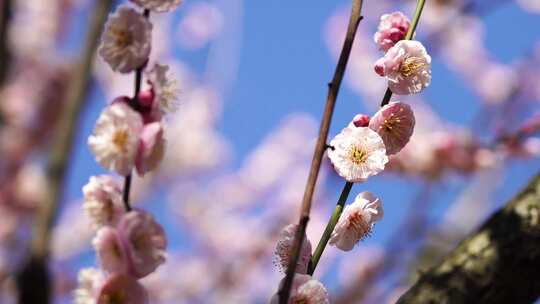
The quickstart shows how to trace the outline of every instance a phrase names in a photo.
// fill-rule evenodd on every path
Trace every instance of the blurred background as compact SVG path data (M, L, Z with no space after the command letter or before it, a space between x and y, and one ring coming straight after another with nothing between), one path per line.
M168 142L165 159L158 171L133 182L133 203L152 212L165 227L170 241L168 262L143 281L151 295L151 303L267 303L282 277L272 255L280 228L297 220L329 80L333 74L349 16L350 1L296 1L188 0L173 14L152 14L154 27L151 59L170 65L181 87L180 111L168 117L166 135ZM386 172L353 187L349 201L362 191L370 191L382 199L385 217L376 225L371 236L347 254L328 246L315 275L328 287L333 303L392 303L413 282L419 269L425 269L441 258L497 208L511 198L540 168L539 110L540 94L540 0L434 0L427 1L415 38L423 42L433 59L433 84L420 95L399 99L413 105L417 123L414 136L406 149L393 157ZM81 52L96 0L2 0L3 11L0 52L0 303L16 303L14 275L26 258L36 211L49 191L44 169L62 107L71 68ZM85 143L102 108L119 95L131 95L134 76L115 74L97 57L92 70L90 89L76 125L76 136L52 235L50 268L54 276L55 303L71 303L78 270L97 263L91 244L93 233L81 209L81 189L92 175L107 174L96 162ZM363 16L332 121L331 137L347 125L356 113L374 114L386 88L385 80L374 73L372 65L382 55L372 40L381 15L399 10L412 17L415 1L364 1ZM344 184L325 159L317 188L307 237L316 245Z

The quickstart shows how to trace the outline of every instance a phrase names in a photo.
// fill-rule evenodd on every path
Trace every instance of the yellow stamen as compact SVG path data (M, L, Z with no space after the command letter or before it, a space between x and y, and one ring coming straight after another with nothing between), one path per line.
M399 70L401 74L405 77L409 77L417 72L418 70L426 65L422 60L421 58L415 57L409 57L404 60L404 61L401 65Z
M359 165L365 163L368 157L368 153L360 148L356 146L352 146L350 150L350 157L351 161L357 165Z
M129 137L129 133L125 130L119 130L114 133L112 140L113 144L123 153L127 153L127 144Z

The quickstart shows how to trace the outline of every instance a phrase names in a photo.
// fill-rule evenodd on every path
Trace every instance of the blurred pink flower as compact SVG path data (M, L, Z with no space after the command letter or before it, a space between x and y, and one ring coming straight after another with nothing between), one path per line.
M195 2L186 11L184 16L178 25L178 38L181 45L185 48L193 50L198 49L203 47L219 34L222 29L223 23L223 14L219 8L214 3L206 2Z
M151 48L151 43L152 25L147 19L132 8L125 6L120 6L115 13L110 15L105 25L101 45L99 49L99 54L110 66L115 71L122 73L128 73L142 66L148 59Z
M410 24L410 20L401 12L394 12L390 14L385 14L381 16L380 21L377 32L374 35L374 40L381 50L386 51L396 44L396 43L404 38L409 28Z
M329 304L329 296L327 291L323 284L309 275L299 274L295 274L292 286L291 293L288 303L291 304ZM279 297L276 293L272 298L270 304L279 304Z
M327 152L329 158L338 174L350 182L360 182L364 181L369 177L377 174L383 170L388 159L382 138L374 131L367 127L362 127L348 126L341 131L330 143L331 148Z
M124 103L115 103L105 108L98 119L93 133L88 140L89 145L96 158L97 162L105 168L118 173L124 176L130 174L135 162L136 153L139 145L139 135L143 127L142 116Z
M151 214L140 210L134 210L125 214L120 221L117 228L126 245L127 252L131 263L131 273L138 278L142 278L156 270L157 267L165 262L165 252L167 245L167 240L163 228L155 220Z
M374 67L376 73L387 78L389 87L393 93L400 95L405 95L416 94L420 92L430 84L431 80L431 58L422 44L419 41L403 40L398 42L391 48L387 52L384 57L377 60Z
M165 150L165 143L163 125L161 122L154 122L146 125L141 132L138 151L136 159L136 169L139 175L143 175L148 172L158 167L163 158Z
M98 269L92 268L86 268L79 271L78 278L78 286L73 293L74 297L74 304L96 304L96 297L100 287L103 283L104 279L103 273L101 273Z
M380 135L385 145L387 154L390 155L399 152L408 142L413 133L415 122L414 114L409 105L401 102L392 102L381 108L373 117L369 123L369 127Z
M87 184L83 188L84 199L83 208L87 215L90 219L94 228L99 228L105 225L115 225L123 212L122 197L122 190L120 186L111 176L105 175L99 176L92 176Z
M147 293L143 286L134 278L128 275L122 274L114 274L109 277L106 280L103 284L96 298L95 302L91 303L100 304L144 304L149 303Z
M148 9L159 13L168 12L169 12L177 8L182 2L182 0L130 0L134 3L146 9Z
M104 271L108 273L128 273L128 261L126 251L121 239L116 229L111 227L102 227L97 233L92 242L95 249L101 266Z
M382 218L383 212L381 201L368 192L362 192L357 196L352 204L346 206L330 238L329 243L344 251L350 251L354 246L357 243L371 232L373 224Z
M290 224L285 227L281 232L277 244L275 254L277 261L279 267L282 272L285 273L290 262L293 246L295 234L297 230L298 226L297 224ZM311 243L304 234L304 240L295 272L305 274L307 271L309 261L310 262L312 254L312 248Z

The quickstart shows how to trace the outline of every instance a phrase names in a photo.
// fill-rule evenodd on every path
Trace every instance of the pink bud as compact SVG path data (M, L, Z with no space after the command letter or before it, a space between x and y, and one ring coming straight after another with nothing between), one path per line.
M154 91L152 89L148 90L140 91L138 95L138 101L141 106L145 108L151 109L154 101L155 97Z
M375 72L380 76L385 76L385 61L384 57L379 59L375 62L374 68Z
M353 124L357 127L366 127L368 126L370 121L370 117L368 115L362 114L357 114L353 119Z

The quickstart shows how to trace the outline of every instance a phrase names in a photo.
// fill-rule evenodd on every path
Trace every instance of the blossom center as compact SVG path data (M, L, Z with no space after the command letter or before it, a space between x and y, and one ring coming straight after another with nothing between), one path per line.
M113 134L112 141L115 146L123 153L127 153L127 144L129 137L127 130L118 130Z
M305 300L305 297L299 297L301 298L294 299L293 303L296 304L309 304L309 302L306 298Z
M359 239L363 236L367 235L370 232L371 228L367 223L362 214L357 212L352 214L351 214L348 219L348 223L347 228L352 230L355 231L358 238Z
M104 303L111 304L122 304L126 303L126 297L123 290L118 292L106 295L103 296L104 300Z
M116 45L121 48L124 48L132 44L134 39L133 40L133 36L130 32L120 28L112 27L110 30L110 34L112 37Z
M349 154L351 161L357 165L359 165L365 163L368 157L368 153L363 149L360 149L362 148L356 146L352 146Z
M395 113L393 113L386 119L384 119L384 122L380 125L379 129L390 133L394 131L396 131L395 128L399 123L400 125L401 119L398 117L396 117Z
M404 60L399 69L400 74L404 76L405 77L409 77L414 74L420 69L425 66L426 66L426 64L421 58L417 57L409 57Z

